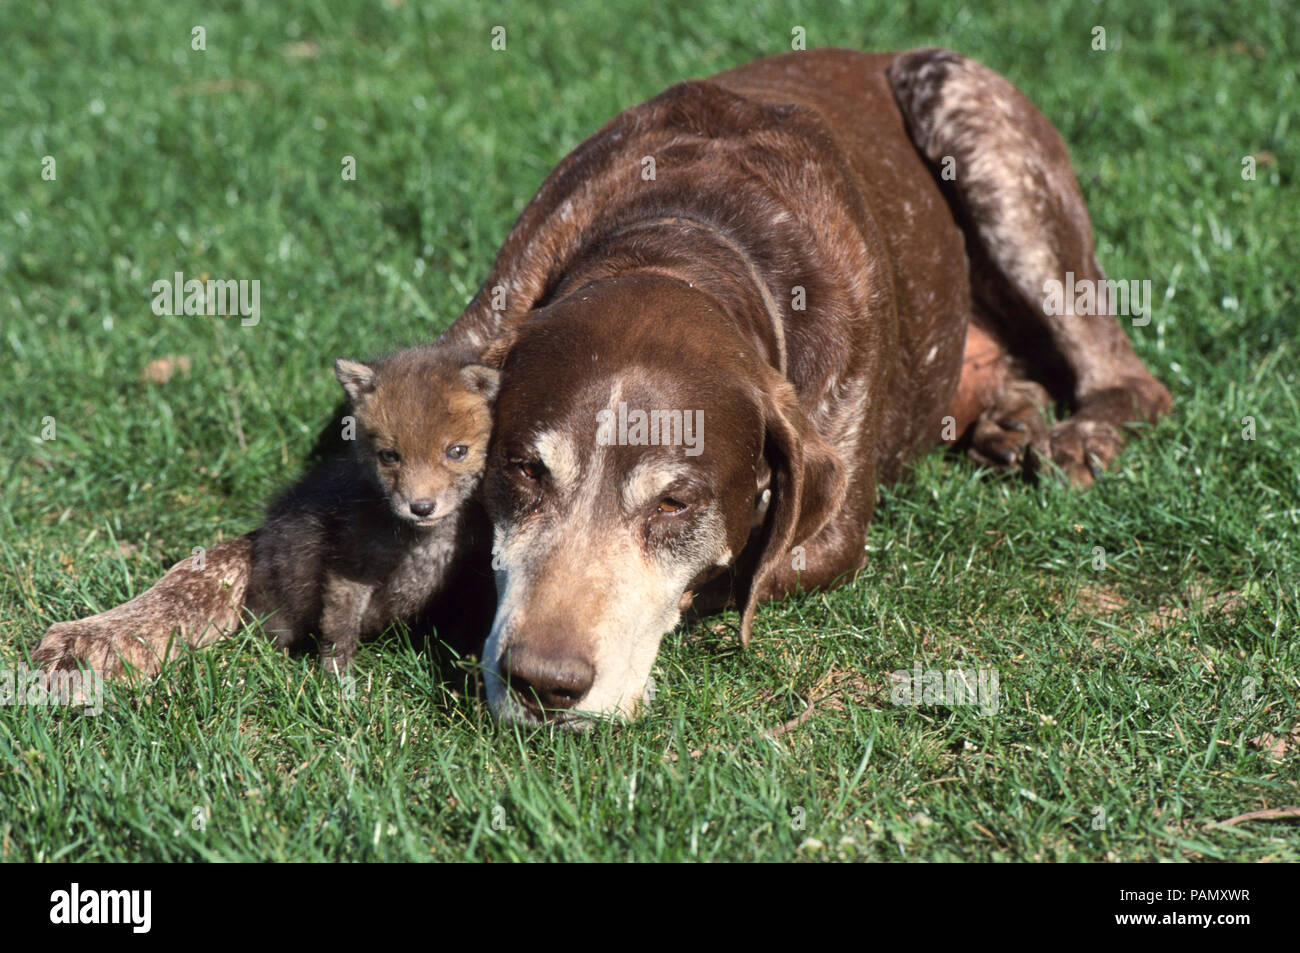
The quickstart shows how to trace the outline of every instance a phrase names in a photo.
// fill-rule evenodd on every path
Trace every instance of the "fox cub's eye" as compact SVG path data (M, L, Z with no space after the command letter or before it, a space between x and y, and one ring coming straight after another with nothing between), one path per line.
M462 460L466 455L469 448L465 445L454 445L446 451L446 456L453 460Z
M378 458L380 462L386 465L397 465L400 461L400 456L396 451L389 449L385 449L378 452Z

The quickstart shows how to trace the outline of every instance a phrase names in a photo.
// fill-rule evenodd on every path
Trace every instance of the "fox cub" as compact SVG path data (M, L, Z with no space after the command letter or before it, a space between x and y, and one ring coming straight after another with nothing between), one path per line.
M316 635L322 666L339 676L348 672L360 640L377 634L392 621L420 621L466 554L482 543L481 514L474 496L484 468L499 372L478 364L467 364L435 346L401 351L374 364L338 359L334 371L349 399L355 431L348 454L324 462L275 501L253 543L252 576L246 607L258 615L272 614L264 627L284 647Z

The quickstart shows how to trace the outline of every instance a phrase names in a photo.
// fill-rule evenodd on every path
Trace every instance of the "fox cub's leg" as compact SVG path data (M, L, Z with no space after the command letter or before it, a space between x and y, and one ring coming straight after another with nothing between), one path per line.
M373 586L330 573L326 576L319 633L319 655L322 666L337 677L345 676L349 671L360 641L362 623L374 592Z

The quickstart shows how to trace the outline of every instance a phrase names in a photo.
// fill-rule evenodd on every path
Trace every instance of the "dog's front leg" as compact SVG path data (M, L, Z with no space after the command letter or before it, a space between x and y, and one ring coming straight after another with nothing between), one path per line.
M175 657L182 647L194 648L211 644L237 631L242 621L242 609L250 574L252 552L251 535L245 535L189 557L175 564L154 586L125 604L81 620L55 624L48 629L32 656L46 671L88 668L111 678L120 678L133 671L146 676L156 674L168 658Z

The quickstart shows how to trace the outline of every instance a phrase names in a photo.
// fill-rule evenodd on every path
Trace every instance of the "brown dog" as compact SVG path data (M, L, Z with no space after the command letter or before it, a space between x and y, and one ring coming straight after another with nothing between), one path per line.
M1139 361L1110 309L1085 316L1072 300L1046 307L1049 283L1101 284L1088 218L1064 146L1047 120L1006 79L942 49L878 55L823 49L772 57L702 81L681 84L615 118L562 162L522 213L483 288L442 340L502 367L483 498L495 528L499 605L483 654L491 708L505 719L583 721L579 713L635 713L662 638L693 598L708 608L734 600L742 610L742 638L748 640L757 603L795 590L841 584L865 563L864 543L878 488L934 443L964 441L977 460L1002 468L1055 469L1084 486L1117 455L1127 424L1152 421L1170 406L1170 395ZM187 604L195 579L168 576L133 604L131 634L90 619L51 628L36 656L52 666L83 658L104 669L123 650L154 668L175 628L193 645L233 629L238 609L210 615L211 598ZM247 580L247 546L222 551L223 579ZM1041 409L1055 401L1073 414L1049 428Z

